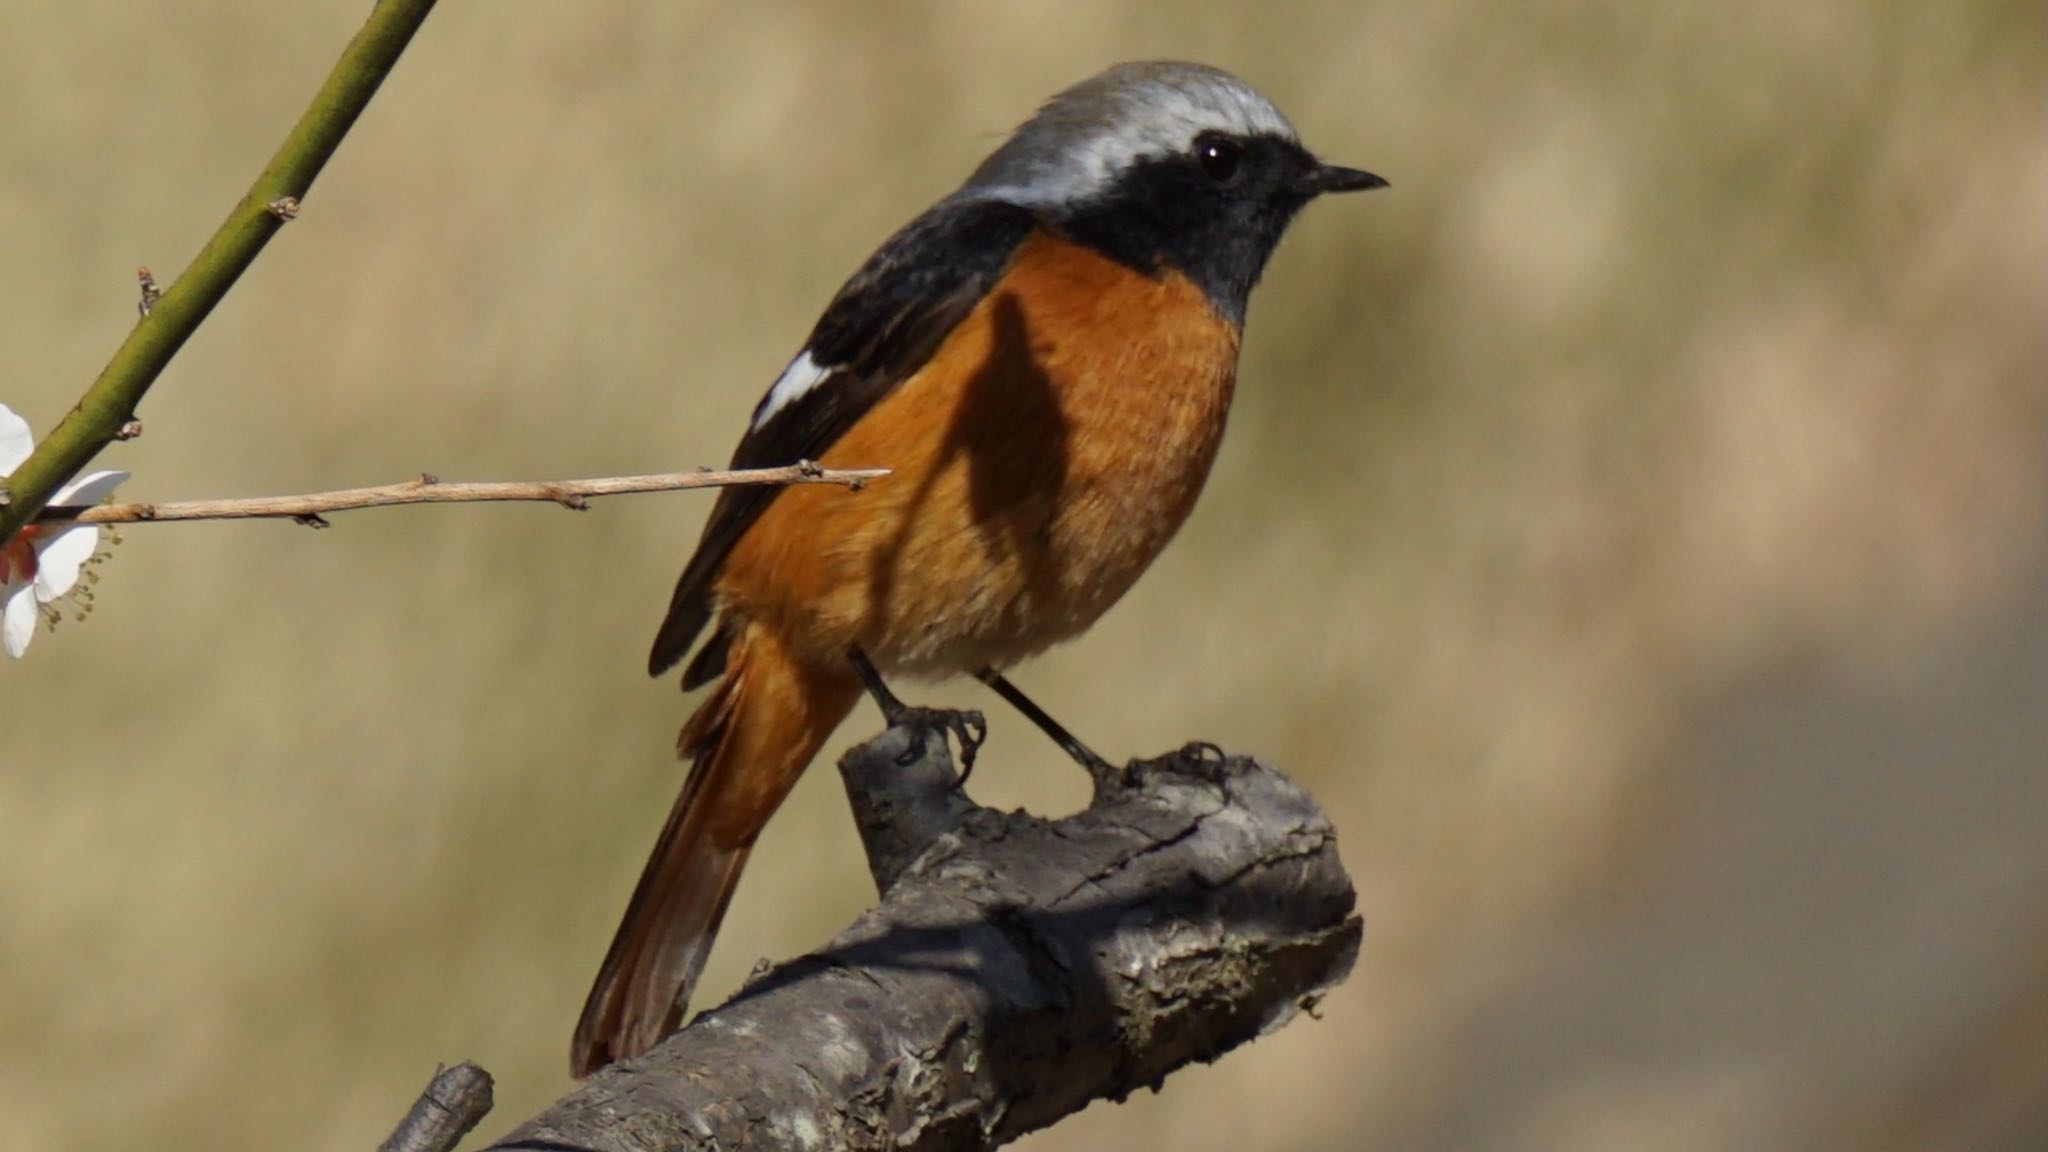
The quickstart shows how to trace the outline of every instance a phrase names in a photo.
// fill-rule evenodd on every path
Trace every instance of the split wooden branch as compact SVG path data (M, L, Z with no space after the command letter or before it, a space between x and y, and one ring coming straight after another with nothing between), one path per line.
M831 470L806 462L786 467L743 470L709 470L558 481L444 482L428 473L407 482L292 496L46 507L38 520L95 524L134 523L256 518L286 518L323 527L325 513L365 508L436 503L491 502L547 502L581 510L588 498L622 494L752 485L835 484L858 490L869 480L888 475L887 469Z
M1097 1098L1117 1099L1283 1025L1347 976L1363 934L1330 824L1305 792L1268 766L1189 751L1135 766L1130 788L1057 822L977 807L952 788L952 763L941 737L897 728L849 752L841 766L885 899L820 952L772 968L645 1057L606 1069L507 1136L496 1148L637 1152L655 1149L834 1149L915 1152L992 1148L1059 1120Z
M461 1139L477 1126L493 1106L493 1078L476 1064L467 1061L439 1069L394 1132L379 1146L378 1152L452 1152Z

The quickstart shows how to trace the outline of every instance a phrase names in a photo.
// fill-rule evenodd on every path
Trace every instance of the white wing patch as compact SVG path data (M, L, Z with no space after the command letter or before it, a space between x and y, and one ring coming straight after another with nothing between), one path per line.
M779 412L826 380L832 372L816 364L806 349L786 369L770 389L756 409L751 425L752 431L759 431Z

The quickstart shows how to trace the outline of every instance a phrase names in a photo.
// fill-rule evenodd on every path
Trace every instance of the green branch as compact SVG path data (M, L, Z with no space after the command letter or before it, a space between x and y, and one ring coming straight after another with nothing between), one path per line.
M267 243L287 221L434 6L434 0L379 0L364 27L355 37L271 161L184 273L156 300L74 408L14 473L0 482L0 541L39 513L58 487L81 470L122 431L152 383Z

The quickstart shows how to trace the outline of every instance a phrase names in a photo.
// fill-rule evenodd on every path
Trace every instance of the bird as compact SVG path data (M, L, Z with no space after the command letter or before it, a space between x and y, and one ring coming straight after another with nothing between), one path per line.
M883 242L831 299L805 343L759 401L731 459L735 469L799 463L889 470L857 492L825 485L723 489L680 576L648 657L649 675L664 675L697 647L680 680L685 691L712 685L679 734L677 753L691 766L590 992L571 1044L576 1077L644 1052L678 1027L753 844L802 772L866 691L889 719L957 736L964 774L986 730L979 713L906 707L886 680L976 676L1045 731L1107 788L1117 772L1034 704L1003 675L1014 664L1086 631L1146 570L1189 516L1217 455L1232 397L1248 298L1289 223L1315 197L1387 186L1377 174L1319 161L1274 104L1243 80L1214 67L1176 60L1119 63L1054 95L944 197Z

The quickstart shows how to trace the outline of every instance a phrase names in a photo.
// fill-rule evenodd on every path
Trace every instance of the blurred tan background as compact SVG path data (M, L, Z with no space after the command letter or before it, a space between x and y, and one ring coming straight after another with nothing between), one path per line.
M829 295L881 237L950 187L1046 94L1119 58L1184 55L1233 68L1270 93L1325 156L1387 174L1394 190L1312 207L1254 300L1236 420L1203 507L1155 572L1087 639L1022 670L1019 681L1103 751L1149 754L1200 736L1275 759L1314 788L1338 823L1369 927L1358 971L1324 1014L1121 1107L1096 1106L1027 1149L1997 1149L2041 1146L2048 1095L2048 681L2044 674L2044 396L2048 373L2042 13L2037 4L1453 3L497 3L444 4L291 225L176 363L142 411L147 435L108 454L136 499L268 494L400 479L600 475L718 463ZM495 1134L561 1091L573 1015L681 775L668 750L689 703L639 668L708 497L615 498L580 516L533 506L352 513L324 534L267 524L133 527L110 557L94 611L0 670L0 1106L11 1149L371 1148L439 1062L473 1057L500 1077ZM0 398L47 431L133 323L134 265L181 268L273 148L368 6L362 1L30 4L0 3ZM703 1002L716 1003L754 962L814 946L873 897L830 769L811 774L765 839L714 957ZM1059 811L1082 801L1080 774L993 698L959 686L928 697L988 706L996 735L974 787L984 802Z

